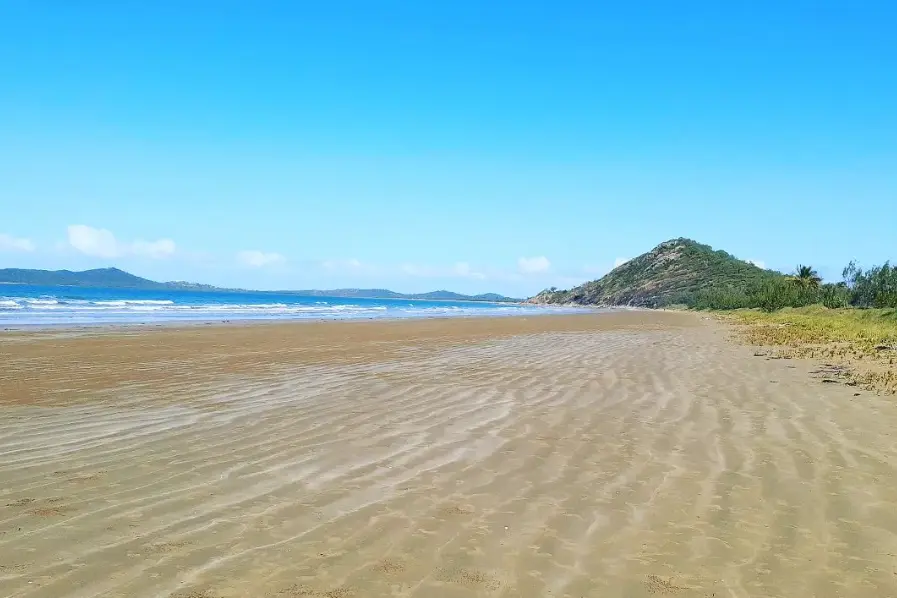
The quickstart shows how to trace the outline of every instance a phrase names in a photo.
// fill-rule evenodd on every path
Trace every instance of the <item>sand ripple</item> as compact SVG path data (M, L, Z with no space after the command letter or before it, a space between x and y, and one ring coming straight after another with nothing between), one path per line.
M730 344L715 325L680 326L661 320L658 326L586 331L550 331L460 342L425 351L391 345L389 358L331 364L298 360L255 375L208 366L201 358L164 361L172 382L122 385L84 400L48 405L7 405L0 428L0 595L20 597L443 596L563 597L897 596L897 407L885 398L811 381L808 364L753 357L750 351Z

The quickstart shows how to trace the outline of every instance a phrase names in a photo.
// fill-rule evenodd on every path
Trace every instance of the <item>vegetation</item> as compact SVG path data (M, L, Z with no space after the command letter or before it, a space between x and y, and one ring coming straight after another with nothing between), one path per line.
M547 289L529 301L536 303L572 303L588 305L621 305L651 307L678 306L699 310L714 310L721 317L742 325L738 330L745 341L769 348L756 354L773 358L810 357L828 361L819 371L828 382L840 382L886 392L897 392L897 272L888 262L865 271L852 262L843 270L843 282L825 284L813 266L800 264L788 275L764 269L688 239L673 239L613 270L604 277L569 290Z
M864 271L852 261L843 271L843 283L824 283L813 266L800 265L789 275L765 269L689 239L680 238L668 241L614 269L601 279L589 282L569 290L547 289L528 301L534 303L615 306L619 305L656 308L677 305L700 310L726 310L757 308L767 312L819 304L832 309L848 307L897 308L897 269L888 263Z
M737 307L758 307L762 310L743 310L729 312L724 316L744 325L740 335L751 344L774 347L769 358L810 357L827 362L818 371L826 382L842 382L881 392L897 393L897 275L897 271L887 263L864 271L851 262L843 272L844 281L836 284L818 284L801 266L790 279L790 284L768 283ZM719 309L733 309L731 300L720 297L706 297L707 303L696 307Z
M9 268L0 270L0 283L13 284L24 284L44 286L71 286L138 289L176 289L180 288L203 289L215 289L207 285L198 285L190 283L162 283L139 277L116 268L105 268L80 271L59 270L55 271L28 269Z
M827 382L841 382L883 392L897 392L897 309L829 309L819 305L799 308L786 308L773 313L751 310L729 312L720 316L739 325L739 335L750 344L768 347L767 351L756 353L771 358L807 357L822 360L826 364L817 371Z
M822 281L821 277L818 274L811 266L799 265L794 272L789 278L791 282L802 288L818 288Z
M662 243L649 252L639 256L619 266L602 278L568 290L547 289L529 301L536 303L573 303L585 305L659 307L680 304L692 306L698 297L711 296L720 301L728 301L732 308L744 306L748 291L769 281L786 279L782 274L764 269L726 253L688 239L680 238Z
M689 307L696 309L728 310L746 308L758 308L769 313L782 309L818 305L833 309L850 307L869 308L897 308L897 268L892 268L888 262L864 272L853 261L843 270L844 282L821 284L821 280L810 266L799 266L793 275L783 278L773 278L757 284L749 284L741 289L710 289L698 293L682 302Z
M889 262L885 262L883 266L875 266L865 272L852 261L843 271L844 284L850 291L851 304L857 307L872 307L876 308L897 307L897 267L892 267Z

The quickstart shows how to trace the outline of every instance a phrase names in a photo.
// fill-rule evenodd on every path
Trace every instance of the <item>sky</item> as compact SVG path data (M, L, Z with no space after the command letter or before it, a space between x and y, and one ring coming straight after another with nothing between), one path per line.
M851 258L868 267L897 257L897 2L596 2L234 1L0 0L0 266L69 269L116 266L149 278L266 289L378 287L410 292L438 289L529 296L550 285L566 288L598 276L669 238L689 237L776 270L808 263L833 280Z

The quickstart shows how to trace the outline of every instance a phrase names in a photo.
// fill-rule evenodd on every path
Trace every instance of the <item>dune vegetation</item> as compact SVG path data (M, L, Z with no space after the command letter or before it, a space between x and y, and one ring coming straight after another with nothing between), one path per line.
M759 288L740 297L741 303L725 296L707 294L692 306L701 309L726 310L723 317L740 325L738 335L751 344L767 347L767 354L773 358L807 357L823 360L826 366L819 372L830 382L844 382L877 391L897 393L897 270L888 263L864 271L851 262L843 271L843 281L835 284L823 284L813 267L799 265L791 275L765 283Z
M728 310L747 308L757 308L767 312L773 312L781 309L820 305L833 309L853 307L862 308L897 308L897 269L887 262L864 271L852 261L842 272L843 281L836 283L824 283L812 266L799 265L792 274L769 277L762 280L753 280L739 286L730 285L709 287L683 298L682 303L693 309Z
M765 348L757 354L773 358L808 358L820 360L824 364L818 372L827 382L842 382L881 392L897 393L897 308L873 309L850 308L832 309L819 305L798 308L786 308L773 312L757 310L738 310L720 313L720 317L736 325L736 333L743 341Z

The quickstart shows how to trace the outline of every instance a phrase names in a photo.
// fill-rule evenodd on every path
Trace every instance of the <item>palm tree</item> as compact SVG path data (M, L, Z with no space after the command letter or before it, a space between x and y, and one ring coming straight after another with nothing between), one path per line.
M818 288L822 280L816 271L810 266L798 265L793 274L788 278L795 284L804 288Z

